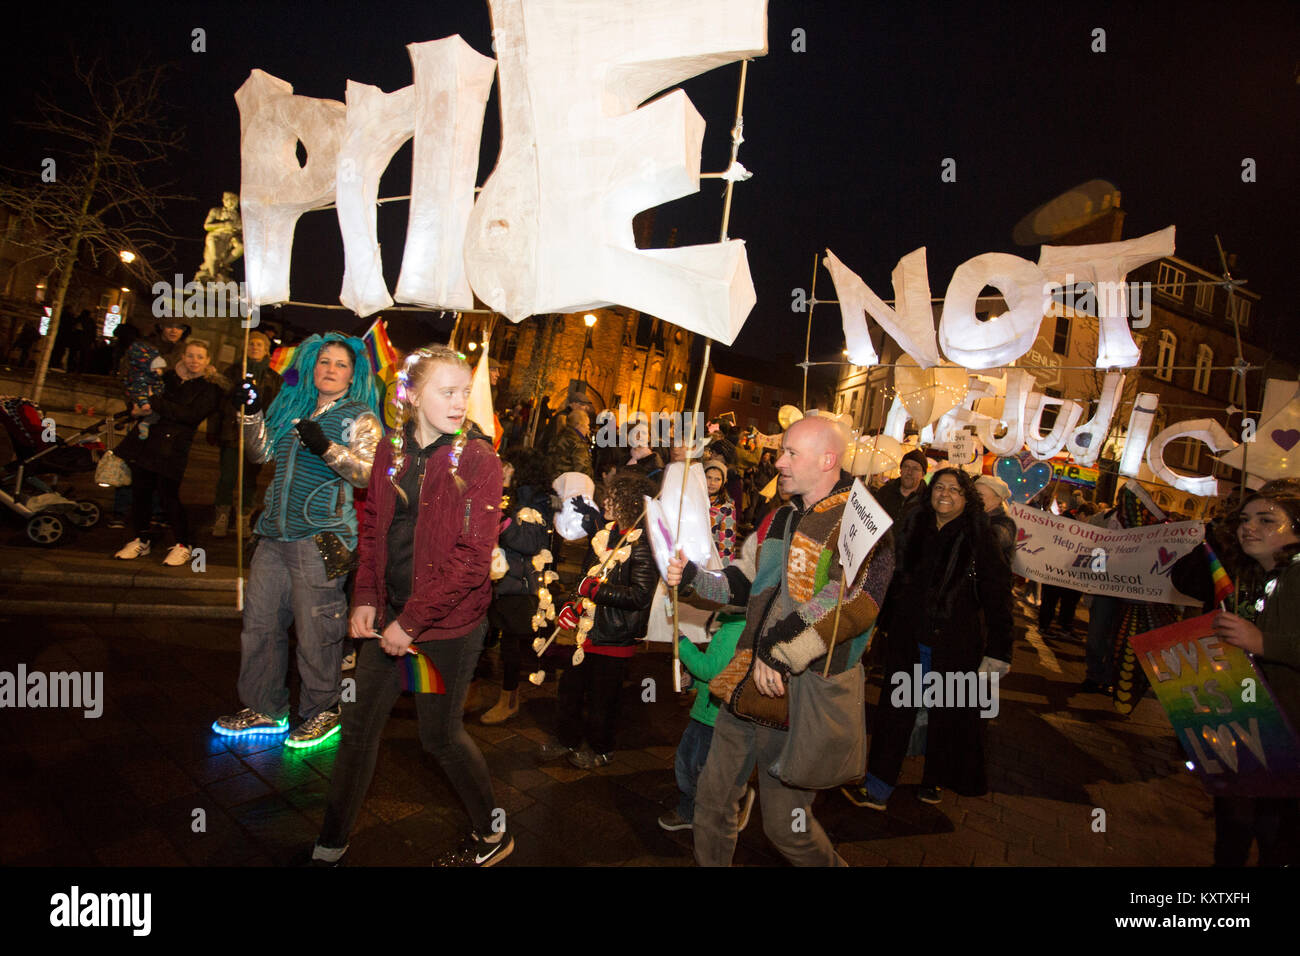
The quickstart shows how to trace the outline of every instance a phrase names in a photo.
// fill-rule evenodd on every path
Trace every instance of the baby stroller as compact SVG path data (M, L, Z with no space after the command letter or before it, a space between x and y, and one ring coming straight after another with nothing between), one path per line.
M95 450L104 448L97 435L109 419L102 419L65 440L55 435L52 441L44 441L47 431L42 414L31 401L20 397L0 397L0 419L13 447L15 458L0 470L0 503L26 522L26 537L39 546L52 547L64 541L69 527L90 528L100 522L100 507L94 501L69 499L37 476L65 476L92 472L96 464Z

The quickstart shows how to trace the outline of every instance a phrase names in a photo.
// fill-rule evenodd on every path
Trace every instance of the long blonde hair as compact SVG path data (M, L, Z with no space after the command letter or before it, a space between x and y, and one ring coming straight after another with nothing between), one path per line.
M395 477L402 469L406 455L406 426L417 411L412 400L423 388L435 366L443 364L462 369L472 374L472 370L464 355L445 345L432 345L415 350L408 355L398 376L398 384L392 400L394 426L388 439L393 445L392 464L388 470L388 479L404 503L409 504L406 494ZM458 488L463 489L464 483L456 473L460 454L467 439L468 424L462 427L453 450L453 474Z

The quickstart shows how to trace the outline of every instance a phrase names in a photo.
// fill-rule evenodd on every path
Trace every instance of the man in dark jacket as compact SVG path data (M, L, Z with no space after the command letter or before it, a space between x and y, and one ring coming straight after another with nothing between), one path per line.
M590 420L585 409L575 407L569 412L567 423L557 435L549 450L551 474L552 479L566 472L578 472L594 478L589 438Z
M876 499L896 523L907 506L916 502L918 494L924 487L923 478L927 470L927 459L922 451L915 449L905 455L900 465L900 476L885 483L875 495Z
M610 481L605 500L605 512L615 520L602 543L600 532L589 534L588 575L579 585L580 603L567 604L557 619L561 626L577 627L578 644L573 663L562 675L558 689L558 724L556 741L542 749L543 760L565 755L573 766L590 771L611 761L622 684L637 644L645 634L658 575L651 549L638 527L598 574L601 564L642 511L644 496L654 494L654 486L641 475L623 474ZM585 735L588 746L578 749Z

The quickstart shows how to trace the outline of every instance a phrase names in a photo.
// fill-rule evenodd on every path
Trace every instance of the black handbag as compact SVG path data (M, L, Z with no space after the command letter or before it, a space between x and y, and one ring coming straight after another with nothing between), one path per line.
M867 747L865 720L865 674L860 662L840 674L827 678L811 667L788 680L789 732L781 752L768 771L789 786L803 790L828 789L863 777L866 771Z

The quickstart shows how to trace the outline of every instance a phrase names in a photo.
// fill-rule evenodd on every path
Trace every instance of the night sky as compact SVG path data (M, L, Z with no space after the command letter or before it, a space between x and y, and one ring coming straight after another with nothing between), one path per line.
M809 286L814 254L829 247L885 298L892 298L888 277L900 256L927 245L932 292L940 296L959 262L984 252L1009 252L1035 260L1039 249L1015 245L1011 229L1032 209L1075 185L1101 177L1122 190L1126 239L1175 223L1178 256L1218 271L1214 234L1238 257L1234 274L1261 296L1260 329L1293 343L1292 279L1296 242L1300 14L1293 3L1049 4L792 3L769 3L769 54L750 64L741 161L755 176L736 188L729 235L746 239L759 302L734 347L766 357L782 335L801 354L804 317L791 313L791 289ZM1 164L34 166L49 151L11 120L32 114L32 94L47 84L59 95L69 53L176 66L170 94L188 143L170 172L193 201L169 210L171 229L185 237L161 272L192 274L201 260L203 215L239 182L238 116L232 95L254 67L286 80L301 94L342 100L348 78L393 90L413 81L405 45L458 33L477 51L490 55L490 19L486 1L417 3L207 3L55 5L28 11L0 66L7 117ZM336 304L343 268L341 243L332 211L305 214L295 240L294 299ZM740 65L735 63L690 81L684 87L707 122L702 170L725 168ZM705 179L699 194L658 208L654 244L664 244L675 226L678 245L718 241L722 184ZM395 285L405 231L405 204L390 204L379 212L389 289ZM836 357L842 344L837 308L823 305L815 312L814 357ZM478 182L494 167L499 140L496 91L488 102ZM383 177L380 196L409 193L409 142ZM321 328L368 324L335 311L293 320ZM190 53L192 28L207 30L207 53ZM956 159L957 182L941 182L941 162ZM1245 157L1257 161L1257 182L1241 181ZM1090 51L1096 27L1106 30L1106 53ZM834 297L825 269L817 279L820 298ZM804 30L807 52L792 51L793 30Z

